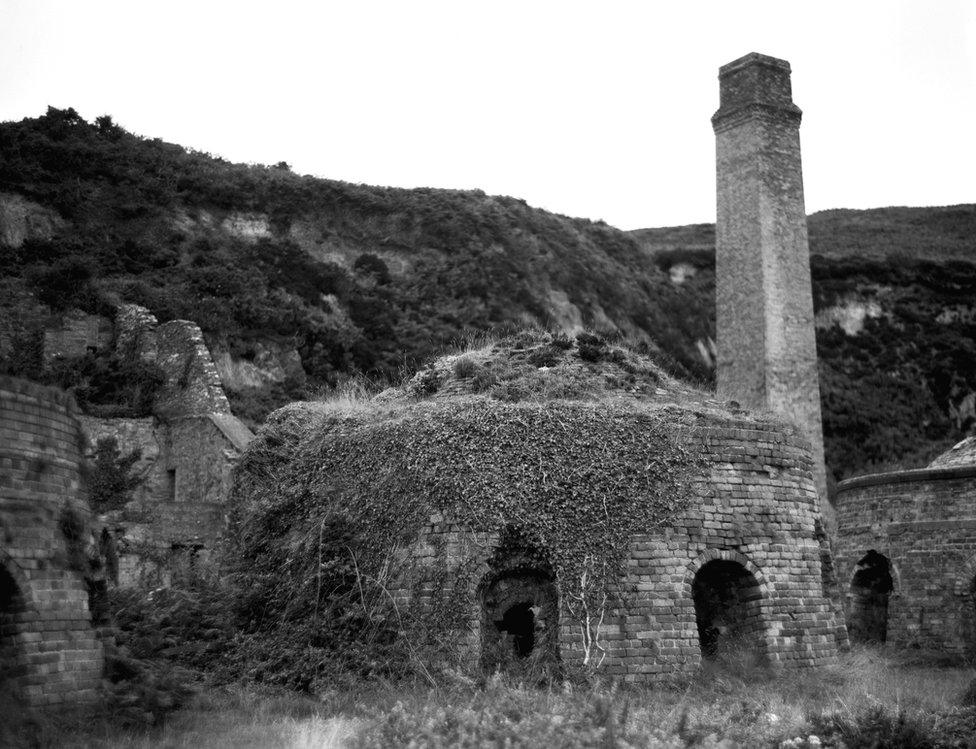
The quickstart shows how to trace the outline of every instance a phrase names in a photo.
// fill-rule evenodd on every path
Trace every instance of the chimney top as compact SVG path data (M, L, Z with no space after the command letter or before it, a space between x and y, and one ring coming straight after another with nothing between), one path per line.
M777 110L786 115L798 118L801 113L792 101L791 80L791 68L788 61L753 52L722 66L719 71L720 89L720 108L713 118L713 123L745 108L758 105L768 110Z

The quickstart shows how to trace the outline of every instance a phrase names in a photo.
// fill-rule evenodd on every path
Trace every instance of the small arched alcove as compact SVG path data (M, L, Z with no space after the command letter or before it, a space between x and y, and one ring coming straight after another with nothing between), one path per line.
M725 559L713 559L702 566L695 575L692 587L699 641L703 659L714 660L745 656L762 661L765 657L765 645L761 606L762 595L760 585L755 576L739 562Z
M888 558L874 550L870 550L857 562L850 586L850 610L848 620L849 635L852 641L884 643L887 638L889 598L894 589L891 565Z
M22 663L20 648L15 636L19 632L18 615L25 610L24 598L14 577L0 564L0 688L1 692L16 691L14 681L21 673Z

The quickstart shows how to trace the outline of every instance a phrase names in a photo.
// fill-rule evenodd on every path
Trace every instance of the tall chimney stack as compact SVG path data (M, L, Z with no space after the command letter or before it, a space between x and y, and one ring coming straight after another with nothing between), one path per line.
M753 52L720 68L720 107L712 118L717 150L716 280L717 286L717 385L719 397L739 402L744 408L773 411L795 422L813 445L814 472L823 515L832 518L827 499L807 228L803 193L799 131L801 111L792 100L789 62Z

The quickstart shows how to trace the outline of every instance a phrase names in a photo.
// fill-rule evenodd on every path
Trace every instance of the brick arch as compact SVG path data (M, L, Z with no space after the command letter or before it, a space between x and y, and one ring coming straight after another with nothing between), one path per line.
M770 592L770 587L762 571L744 554L736 550L724 549L707 549L686 566L686 572L684 582L684 591L687 598L691 598L693 582L699 570L710 561L720 560L736 562L740 564L750 573L754 576L758 583L764 602L768 599Z
M708 549L687 565L685 581L685 598L694 614L694 623L698 630L698 643L703 659L723 658L727 656L738 657L744 653L765 663L769 653L770 595L770 586L764 574L744 553L729 549ZM725 563L714 565L706 574L706 568L713 563Z
M971 598L974 582L976 579L976 554L965 562L956 578L954 586L954 595L966 598Z
M853 555L853 564L847 580L843 582L842 592L846 596L850 596L850 587L857 570L857 563L871 551L874 551L887 559L893 587L890 596L891 599L895 599L900 598L901 588L901 576L898 564L890 554L869 546L856 549Z
M28 606L32 606L36 604L33 587L21 568L13 557L8 553L0 548L0 569L8 573L17 586L20 594L24 601Z
M5 689L10 689L19 697L23 697L23 689L28 668L27 654L22 637L28 630L24 623L24 615L34 607L30 595L30 587L20 570L5 552L0 552L0 684Z

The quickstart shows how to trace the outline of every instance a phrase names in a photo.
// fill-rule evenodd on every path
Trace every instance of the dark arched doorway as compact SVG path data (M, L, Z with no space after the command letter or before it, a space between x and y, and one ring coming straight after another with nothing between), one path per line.
M24 609L24 601L21 592L14 579L4 567L0 565L0 695L9 695L16 694L14 680L21 674L23 666L19 644L16 639L18 628L18 616Z
M761 589L755 576L738 562L726 560L712 560L701 567L695 575L692 587L700 646L703 658L709 660L749 657L760 662L765 659L764 628L761 613Z
M857 562L852 579L850 591L850 611L848 625L851 640L857 642L885 643L887 638L889 598L894 588L889 559L875 550L871 550Z
M501 670L513 673L544 675L550 674L558 662L558 598L554 582L550 575L538 570L517 570L500 575L484 588L481 596L482 610L482 667L490 672Z

